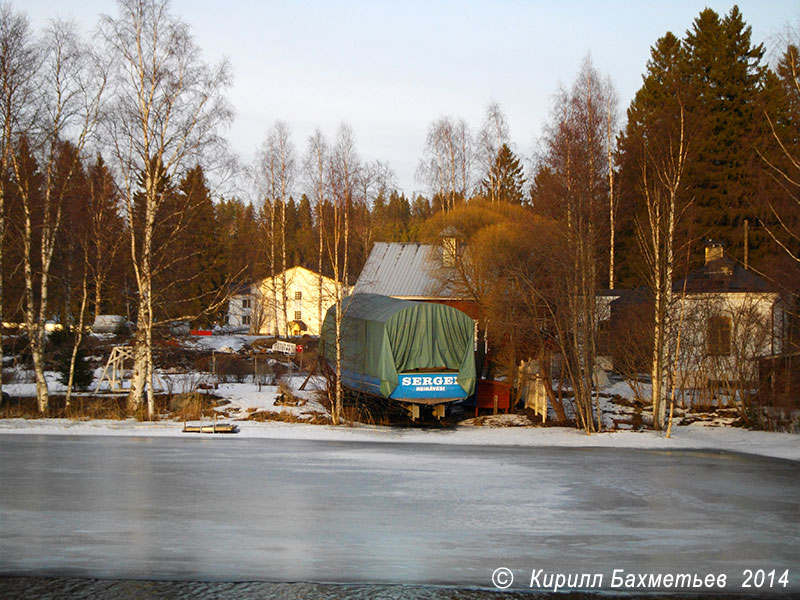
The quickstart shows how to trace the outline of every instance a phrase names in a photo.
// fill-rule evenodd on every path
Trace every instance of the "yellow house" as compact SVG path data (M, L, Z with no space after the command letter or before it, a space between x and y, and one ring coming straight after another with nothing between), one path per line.
M248 300L249 316L247 324L251 334L283 336L311 335L318 336L320 332L321 322L328 308L336 301L336 284L334 280L297 265L277 275L258 281L249 288L249 297L240 300Z

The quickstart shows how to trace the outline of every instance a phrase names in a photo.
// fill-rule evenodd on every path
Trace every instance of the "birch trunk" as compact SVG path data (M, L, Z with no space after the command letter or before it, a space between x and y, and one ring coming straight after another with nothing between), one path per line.
M154 412L151 400L152 390L151 372L152 368L152 328L153 324L152 313L152 240L158 201L157 180L158 166L151 162L145 174L144 217L141 246L137 255L135 226L130 228L132 255L139 258L134 260L134 271L136 276L139 295L137 315L137 328L134 340L134 358L133 373L128 400L130 410L138 410L144 402L144 392L147 387L148 407L148 418L153 419ZM129 211L132 215L134 210L131 205Z
M612 151L610 140L612 132L610 112L609 110L608 127L608 132L609 140L607 148L608 172L609 200L609 274L608 283L609 289L613 290L615 285L615 200L614 177Z
M47 412L49 401L48 388L44 373L44 359L43 354L45 339L45 333L44 322L39 321L33 291L35 286L32 263L32 230L30 201L23 201L25 216L25 233L23 243L24 276L26 284L24 316L35 374L37 401L37 406L39 413ZM40 299L40 306L46 306L46 297ZM46 279L40 286L46 290L47 286Z
M318 318L318 323L321 331L323 320L323 273L323 229L322 206L320 202L318 210L319 214L318 219L318 262L317 285L317 292L318 296L317 300Z
M288 338L288 298L286 272L287 268L286 257L286 238L285 234L286 228L286 210L284 197L282 196L280 204L281 210L281 265L282 269L281 274L281 302L283 321L283 330L282 335Z
M72 390L74 379L76 361L79 348L82 341L86 309L89 294L88 289L88 257L84 253L84 268L82 280L81 297L81 301L79 310L78 321L73 342L73 347L71 352L67 388L65 394L65 408L70 408Z
M37 305L33 289L37 287L33 271L33 226L32 221L33 203L31 181L23 171L18 161L14 159L14 169L17 180L25 218L23 248L24 276L26 284L24 314L35 373L38 411L42 413L47 411L49 404L49 393L44 371L44 351L46 340L46 326L48 310L48 301L50 268L61 218L61 204L53 196L53 173L56 156L56 136L50 142L48 161L45 170L42 210L43 218L38 250L41 267L38 280L39 300Z
M231 79L226 62L214 67L204 63L188 25L171 13L168 0L119 0L117 17L102 15L99 33L113 70L114 94L106 120L111 148L117 161L126 208L134 271L139 295L134 354L134 374L128 401L133 409L140 407L144 400L144 387L148 384L148 417L154 418L152 328L154 323L153 238L156 214L162 200L158 187L160 178L174 179L186 167L206 161L221 164L225 155L224 143L218 133L220 127L232 120L232 112L223 94ZM144 204L144 222L134 209L140 195ZM141 236L141 248L137 249L137 235Z

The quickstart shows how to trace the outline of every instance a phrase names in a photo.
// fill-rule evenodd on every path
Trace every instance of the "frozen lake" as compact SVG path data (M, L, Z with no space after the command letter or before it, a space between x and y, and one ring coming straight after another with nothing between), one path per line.
M532 574L541 569L540 584L547 574L603 574L603 589L610 589L615 568L631 573L726 575L726 592L800 593L800 463L738 454L703 451L495 447L194 437L174 438L73 437L20 435L0 437L0 574L94 578L238 581L442 584L491 588L494 570L504 566L515 576L510 590L529 590ZM747 570L764 570L760 589L741 589ZM776 581L788 569L787 588ZM773 568L775 584L767 588Z

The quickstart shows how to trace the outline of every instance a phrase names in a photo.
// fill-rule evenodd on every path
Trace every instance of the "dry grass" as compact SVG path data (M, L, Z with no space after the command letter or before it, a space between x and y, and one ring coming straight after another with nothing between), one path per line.
M276 421L281 422L326 425L331 423L330 417L322 412L314 411L297 414L287 411L257 411L249 414L245 420L249 420L259 422Z
M213 417L215 412L214 409L217 406L219 398L213 395L196 392L180 394L173 395L168 407L171 417L180 421L199 420L208 417Z
M103 419L114 420L122 420L133 417L141 421L147 421L147 406L134 410L129 409L126 395L73 395L70 405L66 406L64 395L50 395L48 411L39 414L36 397L12 397L10 402L0 405L0 418L23 418L28 419L61 418L77 420ZM213 415L213 408L217 405L219 397L195 392L187 394L159 395L155 396L155 406L156 420L164 416L180 420L190 420Z
M70 405L66 406L64 395L50 395L48 410L39 414L36 397L26 398L12 397L9 403L4 403L0 409L0 418L22 418L29 419L52 418L64 418L81 420L90 419L102 419L121 420L134 415L127 409L127 398L123 396L73 396Z
M360 402L357 401L352 404L345 404L342 408L342 417L345 422L350 423L359 423L376 426L388 426L391 424L388 413L384 408L372 406L368 403Z

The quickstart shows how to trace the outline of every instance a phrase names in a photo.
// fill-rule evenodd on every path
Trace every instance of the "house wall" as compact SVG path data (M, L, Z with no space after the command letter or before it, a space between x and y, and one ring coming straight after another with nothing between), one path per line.
M676 297L671 316L674 326L680 329L680 349L677 349L678 338L671 340L671 358L678 350L679 356L675 376L678 386L696 388L707 387L719 384L725 386L748 385L758 379L757 358L780 351L780 338L776 328L776 322L781 320L781 305L778 295L773 293L713 293L686 295L681 319L680 297ZM714 317L724 317L730 325L729 352L714 352L715 344L709 337L709 321Z
M285 285L286 301L286 319L283 306L284 280L280 274L273 278L266 278L258 284L258 291L255 300L254 315L251 328L251 333L258 334L284 336L287 332L287 322L302 320L307 327L306 334L318 336L321 329L319 314L319 283L317 274L301 267L296 267L286 271ZM336 286L335 281L323 276L322 297L322 319L330 306L336 301ZM277 323L274 317L277 308ZM299 292L300 298L295 298ZM277 307L274 305L277 297Z
M250 327L252 315L252 306L253 302L251 293L249 291L246 293L241 293L232 295L229 301L226 322L227 326L236 328L245 327Z
M608 293L597 294L595 298L595 310L596 346L597 355L596 360L599 367L605 370L613 370L613 349L611 341L611 322L612 316L611 303L620 298L620 294Z
M758 358L782 352L786 326L784 305L778 293L753 292L719 293L688 293L683 301L683 314L681 315L682 294L675 294L669 316L675 333L669 341L669 370L674 372L675 384L682 389L726 389L729 394L732 389L749 389L758 376ZM612 304L609 341L614 371L626 375L648 372L652 358L653 331L652 322L653 308L652 301L642 298L622 298ZM709 319L722 316L730 321L730 351L724 355L709 351ZM598 319L606 315L606 302L600 298L597 310Z

